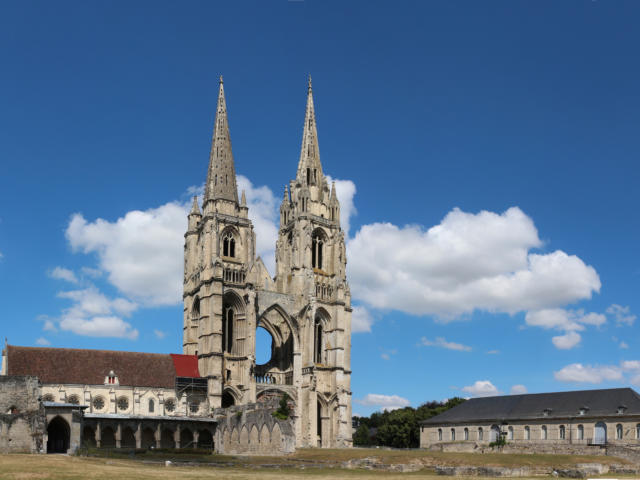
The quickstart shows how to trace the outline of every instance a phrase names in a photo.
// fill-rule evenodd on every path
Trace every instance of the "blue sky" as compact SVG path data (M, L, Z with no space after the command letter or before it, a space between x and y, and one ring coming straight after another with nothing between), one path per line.
M307 74L312 73L323 168L338 182L343 211L349 210L349 272L355 310L352 360L354 411L359 414L428 400L526 390L532 392L640 384L638 294L640 284L638 163L640 122L639 3L631 1L352 2L272 1L262 2L3 2L0 6L0 290L0 333L13 344L167 352L181 351L181 306L179 302L185 205L205 179L219 74L224 74L236 168L247 191L263 257L269 261L282 186L295 175L302 130Z

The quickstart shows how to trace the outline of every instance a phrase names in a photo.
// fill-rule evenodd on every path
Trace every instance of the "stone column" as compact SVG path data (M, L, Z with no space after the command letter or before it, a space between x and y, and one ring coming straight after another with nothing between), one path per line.
M199 436L199 432L196 428L193 433L193 439L194 445L192 446L196 447L198 446Z
M163 425L159 421L156 427L155 437L155 441L156 443L155 448L160 448L161 446L161 426Z
M141 450L142 446L142 423L138 421L135 436L136 444L136 448Z
M97 448L100 448L101 446L101 423L99 420L96 424L96 433L95 431L96 439L96 444Z
M121 423L118 423L116 429L115 434L116 448L121 448L121 437L122 427Z
M174 432L174 440L176 448L181 448L180 444L181 438L181 429L179 424L178 426L177 424L176 429Z

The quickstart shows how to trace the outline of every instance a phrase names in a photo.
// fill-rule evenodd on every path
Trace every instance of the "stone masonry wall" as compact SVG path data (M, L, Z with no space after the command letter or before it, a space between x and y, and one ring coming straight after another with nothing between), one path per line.
M214 413L218 422L215 438L215 452L222 454L272 455L281 455L294 452L296 441L292 419L284 420L277 419L271 414L276 410L274 402L266 402L258 404L250 404L230 407L226 409L217 409Z
M46 427L45 413L40 401L41 389L37 377L23 376L0 376L0 453L37 453L43 451L43 438Z

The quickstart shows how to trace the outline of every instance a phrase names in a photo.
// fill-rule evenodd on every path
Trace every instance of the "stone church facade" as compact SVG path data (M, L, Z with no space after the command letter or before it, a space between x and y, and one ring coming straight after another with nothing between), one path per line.
M40 442L59 451L71 451L79 445L116 448L159 448L210 447L220 451L275 453L289 451L296 447L351 447L351 388L350 383L351 315L350 292L346 276L345 238L340 226L340 207L334 185L329 186L320 161L312 88L309 80L301 151L295 178L284 188L276 253L276 272L273 278L256 252L256 240L244 192L238 195L224 87L221 79L205 189L201 205L195 197L188 219L184 248L184 287L183 354L163 354L15 346L4 345L1 374L8 378L38 378L40 401L46 413L47 425ZM272 336L271 359L264 364L256 364L256 329L262 327ZM288 395L292 413L289 422L275 421L261 410L272 408L283 393ZM19 385L17 379L6 385Z
M312 89L309 81L301 151L295 178L284 188L276 253L276 276L272 278L255 251L256 237L249 215L244 192L238 197L224 88L221 79L209 165L201 209L196 197L189 215L185 241L183 354L197 356L199 372L208 381L208 403L213 408L258 402L274 394L287 393L295 404L295 432L297 446L337 447L351 445L351 416L350 359L351 315L350 292L346 277L345 236L340 227L340 207L334 185L330 187L323 173L320 158ZM271 359L263 365L256 364L256 330L261 326L272 336Z

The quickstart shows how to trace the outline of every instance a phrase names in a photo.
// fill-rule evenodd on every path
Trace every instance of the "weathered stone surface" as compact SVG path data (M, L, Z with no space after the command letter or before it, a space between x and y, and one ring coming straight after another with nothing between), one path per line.
M40 402L41 389L37 377L21 376L0 376L0 453L35 453L42 452L46 423L44 409Z
M215 438L215 452L222 454L267 455L278 455L292 453L295 449L295 434L291 420L282 420L274 417L273 413L276 409L273 402L265 402L231 407L226 409L217 409L215 412L218 423Z

